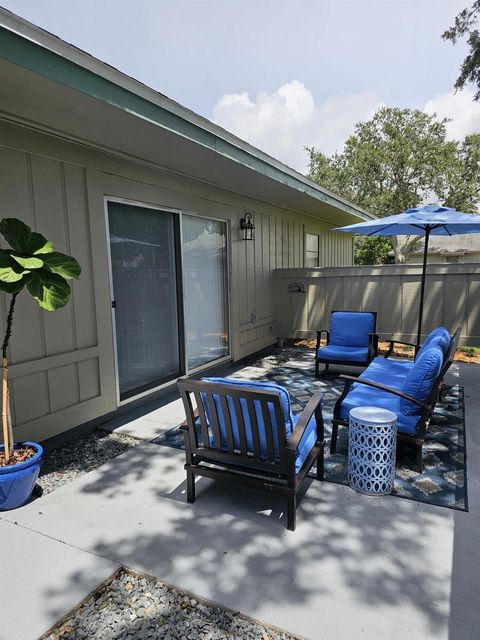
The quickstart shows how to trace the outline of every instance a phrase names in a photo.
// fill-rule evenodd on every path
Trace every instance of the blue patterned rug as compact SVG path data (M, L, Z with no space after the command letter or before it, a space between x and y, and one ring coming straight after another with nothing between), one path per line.
M436 405L423 449L423 474L415 472L413 450L407 445L401 444L397 453L396 479L392 495L444 507L467 511L465 428L463 386L452 386L444 395L443 402ZM347 473L348 429L340 427L336 454L331 456L328 449L330 438L333 407L343 388L343 382L334 374L324 374L317 380L313 374L313 357L310 351L298 349L288 349L256 360L228 377L274 382L286 387L290 393L293 413L300 413L316 390L321 388L325 390L322 403L322 408L325 424L327 447L325 451L325 479L331 482L348 485ZM183 449L183 436L177 426L163 434L153 442L165 446Z

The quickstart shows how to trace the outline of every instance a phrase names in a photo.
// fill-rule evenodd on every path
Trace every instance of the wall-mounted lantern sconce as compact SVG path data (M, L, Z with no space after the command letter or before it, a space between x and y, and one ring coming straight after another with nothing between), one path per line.
M240 221L240 227L244 234L243 240L254 240L254 231L255 227L252 218L252 212L246 212L244 216Z

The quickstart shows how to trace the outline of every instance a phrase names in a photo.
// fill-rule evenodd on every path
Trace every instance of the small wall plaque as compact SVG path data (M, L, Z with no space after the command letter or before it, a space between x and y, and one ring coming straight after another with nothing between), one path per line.
M306 293L306 285L302 283L292 283L288 285L288 289L289 293Z

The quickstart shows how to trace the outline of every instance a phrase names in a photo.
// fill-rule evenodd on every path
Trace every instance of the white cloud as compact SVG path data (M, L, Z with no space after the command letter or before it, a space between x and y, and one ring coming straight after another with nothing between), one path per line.
M462 139L467 135L473 133L480 133L480 103L473 100L474 93L471 89L456 93L448 93L439 95L425 104L424 111L428 113L435 113L440 117L446 117L452 119L447 125L447 134L450 139Z
M380 103L372 93L366 92L354 95L333 97L317 107L311 92L299 80L292 80L272 93L260 92L253 101L247 92L224 95L215 105L213 117L214 122L299 171L306 172L308 161L304 146L314 146L329 154L339 150L352 131L355 123L371 117Z
M248 142L303 173L308 170L308 158L304 146L314 146L329 155L341 149L345 141L353 131L356 123L371 118L382 103L373 93L367 91L357 94L333 97L316 106L312 92L299 80L292 80L271 93L261 92L253 100L247 92L228 94L219 99L214 108L213 121ZM448 137L461 140L467 133L480 132L480 103L473 101L473 91L464 91L456 94L450 93L439 95L426 103L423 110L429 113L436 113L441 117L452 118L447 127Z

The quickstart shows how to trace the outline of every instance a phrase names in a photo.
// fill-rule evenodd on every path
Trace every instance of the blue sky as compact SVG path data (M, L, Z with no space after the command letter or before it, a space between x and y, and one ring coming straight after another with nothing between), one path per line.
M215 121L302 171L306 169L305 145L316 145L329 154L340 148L356 121L368 118L380 104L433 110L454 118L449 135L459 138L472 131L480 131L480 105L472 103L470 91L453 96L452 87L465 52L463 43L454 47L441 39L441 34L453 21L454 17L471 0L131 0L0 0L3 6L140 80L197 112Z

